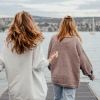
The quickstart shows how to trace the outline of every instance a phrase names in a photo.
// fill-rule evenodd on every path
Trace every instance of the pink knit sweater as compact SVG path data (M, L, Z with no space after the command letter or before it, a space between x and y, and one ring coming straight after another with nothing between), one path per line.
M58 58L52 61L52 62L49 66L49 68L51 71L52 82L59 85L64 87L77 88L79 87L80 79L80 69L82 70L83 74L89 76L90 79L92 79L93 75L92 65L91 64L82 47L80 42L78 38L74 36L70 37L65 37L60 43L57 39L57 37L58 36L54 35L51 40L50 43L49 47L48 56L49 57L53 52L58 51Z

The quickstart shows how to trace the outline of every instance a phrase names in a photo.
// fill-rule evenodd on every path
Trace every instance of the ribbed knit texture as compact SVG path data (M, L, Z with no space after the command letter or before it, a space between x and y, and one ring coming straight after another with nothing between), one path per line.
M49 47L48 56L49 57L53 52L58 51L58 58L52 61L52 62L49 66L50 71L51 69L51 74L53 83L57 84L64 87L77 88L79 87L80 77L80 69L82 70L83 74L89 76L91 78L93 74L92 66L82 47L80 42L78 38L74 36L70 37L65 37L60 43L57 39L57 37L58 36L54 35L51 40L50 43Z
M4 67L5 69L5 70L8 82L9 96L9 100L44 100L46 99L47 91L47 86L43 73L43 69L47 67L49 64L48 60L46 59L45 58L42 47L42 43L40 42L39 41L37 47L35 47L31 50L28 50L26 51L22 54L17 54L14 49L13 53L11 50L13 45L14 44L9 44L7 47L7 43L5 43L1 50L0 55L0 71L2 71Z

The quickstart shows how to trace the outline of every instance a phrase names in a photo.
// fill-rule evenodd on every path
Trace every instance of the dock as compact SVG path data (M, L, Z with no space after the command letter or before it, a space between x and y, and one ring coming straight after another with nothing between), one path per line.
M76 91L76 96L75 100L98 100L96 96L89 86L88 83L82 82L81 81L80 86ZM48 91L46 100L54 100L53 87L52 83L48 83ZM0 100L9 100L8 90L7 90L1 95Z

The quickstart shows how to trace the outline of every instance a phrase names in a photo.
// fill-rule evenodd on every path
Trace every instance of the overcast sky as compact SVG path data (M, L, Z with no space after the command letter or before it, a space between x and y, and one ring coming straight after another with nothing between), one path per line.
M74 17L79 16L100 16L100 0L0 0L0 17L13 17L17 12L21 11L25 10L23 11L27 11L29 12L33 15L37 16L54 17L59 17L57 18L62 17L68 15L70 15Z

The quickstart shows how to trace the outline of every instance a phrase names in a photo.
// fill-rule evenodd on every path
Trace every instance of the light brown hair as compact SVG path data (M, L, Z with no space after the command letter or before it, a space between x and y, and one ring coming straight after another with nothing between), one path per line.
M82 41L81 38L78 33L76 27L74 19L70 16L65 16L67 17L64 17L60 25L59 31L58 34L58 40L60 41L64 40L63 39L66 35L71 36L75 36L79 38L80 40L81 41Z
M35 22L32 17L28 12L23 11L18 13L17 13L14 18L12 23L9 29L9 33L6 39L7 43L10 44L8 43L12 43L14 44L12 49L12 53L14 49L18 54L24 53L24 51L29 50L30 50L34 47L36 47L38 42L43 40L44 38L42 34L37 27L35 23Z

